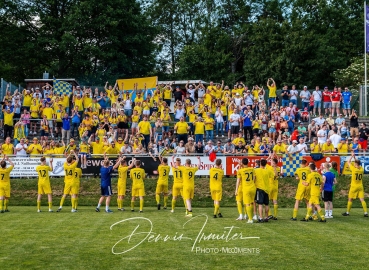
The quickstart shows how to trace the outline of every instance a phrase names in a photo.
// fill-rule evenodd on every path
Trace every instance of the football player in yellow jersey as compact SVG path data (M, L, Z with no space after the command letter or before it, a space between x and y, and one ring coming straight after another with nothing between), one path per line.
M167 158L163 158L159 156L161 163L158 167L158 179L156 189L156 196L157 208L159 211L161 207L160 200L160 194L163 193L164 197L164 209L168 208L167 207L168 193L168 182L170 170L170 166L168 166L168 160Z
M79 152L81 163L81 168L87 168L87 155L90 154L90 148L86 141L86 139L82 139L81 144L79 146Z
M49 172L53 171L53 166L52 164L53 160L51 157L50 161L50 165L47 165L45 157L41 157L40 162L42 163L41 164L37 166L35 170L38 174L39 177L38 182L38 187L37 208L37 212L41 212L40 205L41 207L41 199L43 194L47 194L48 198L49 212L53 212L52 207L52 193L51 189L49 176Z
M186 205L186 201L183 196L183 181L182 172L179 168L181 167L181 160L178 156L175 161L174 163L174 156L172 156L172 161L173 165L175 163L177 168L173 167L172 166L173 178L172 197L172 208L171 213L173 213L175 208L177 196L181 195L184 201L185 209L187 209Z
M244 219L248 218L247 223L253 223L252 216L253 218L253 207L252 205L254 202L256 190L255 181L255 175L254 168L248 166L248 159L243 157L240 164L240 168L237 172L237 176L236 193L235 191L236 198L242 191L243 206L244 204L246 214ZM242 205L241 207L241 212L240 216L238 220L242 220Z
M126 158L125 156L119 158L113 168L113 170L117 169L118 167L118 176L119 174L117 186L118 194L117 203L119 212L120 211L124 211L123 205L123 201L125 196L126 191L127 173L129 169L133 168L134 164L133 160L131 164L132 165L128 166L127 165Z
M352 203L353 199L359 198L361 202L364 212L364 217L368 217L367 209L367 205L364 199L363 177L364 171L363 166L362 168L360 160L356 159L355 154L353 152L349 160L347 161L350 165L351 175L352 173L351 179L351 183L349 192L348 196L347 211L341 215L346 216L348 216L352 206ZM350 164L352 159L354 159L354 165Z
M64 163L65 177L64 182L65 184L62 199L61 197L60 205L57 211L59 213L62 209L65 199L67 195L72 194L71 199L72 204L72 208L71 212L76 212L75 208L76 194L78 194L78 192L76 189L76 185L74 185L75 169L77 167L78 163L78 157L74 150L70 150L70 154L67 158L66 163ZM72 155L74 155L74 160Z
M310 194L309 205L307 211L306 217L300 221L302 221L307 222L312 214L313 208L311 207L316 207L317 210L321 218L318 222L326 222L325 217L321 208L320 205L319 197L321 197L321 193L324 184L322 180L322 176L317 172L316 171L316 166L313 162L309 166L311 170L311 172L308 176L306 181L303 182L303 185L308 186L310 186Z
M8 207L9 200L10 196L10 173L13 169L14 168L14 164L5 154L0 164L0 213L9 212ZM6 167L7 166L7 162L9 162L10 166Z
M201 160L199 156L198 157L198 163L197 167L191 167L191 161L190 159L186 159L186 161L185 166L182 166L178 167L176 163L173 168L178 169L182 172L183 180L183 196L186 201L186 206L187 208L186 213L186 217L192 217L192 201L194 194L194 183L195 175L196 171L200 169L201 164Z
M212 198L214 202L214 218L218 218L217 217L221 218L223 217L221 213L220 212L220 202L222 198L222 180L224 175L224 171L222 168L222 160L218 158L215 162L215 167L211 168L209 172L210 178L210 191Z
M255 201L258 205L259 218L258 223L268 222L267 216L268 218L269 204L269 180L271 173L271 171L266 169L267 162L265 159L261 159L260 162L260 168L255 169L255 178L256 194ZM263 205L265 205L265 214L266 218L264 220L263 217Z
M271 176L273 176L269 178L269 189L270 187L269 195L269 199L272 200L273 204L274 213L271 216L271 211L269 207L268 219L270 219L277 220L278 210L278 200L277 202L278 196L278 187L279 183L278 180L281 175L281 169L278 165L278 159L274 157L271 161L271 166L267 164L266 168L272 172Z
M78 204L78 198L80 186L80 179L82 176L82 172L81 168L76 167L75 169L74 176L75 176L73 184L77 193L76 195L75 193L75 210L77 210ZM69 194L72 195L72 193Z
M297 218L297 215L300 201L305 199L307 205L307 209L309 207L309 203L308 202L310 198L310 187L305 185L304 184L304 183L307 179L308 175L312 172L308 166L308 161L303 159L301 162L301 167L296 170L295 173L296 179L300 181L299 182L295 197L295 203L293 213L291 220L296 222Z
M130 174L132 181L131 211L134 212L134 202L136 197L140 197L140 213L144 212L143 211L144 199L145 194L144 183L144 179L146 174L144 169L142 168L141 167L141 162L142 161L133 159L132 162L134 163L135 167L136 168L131 169Z

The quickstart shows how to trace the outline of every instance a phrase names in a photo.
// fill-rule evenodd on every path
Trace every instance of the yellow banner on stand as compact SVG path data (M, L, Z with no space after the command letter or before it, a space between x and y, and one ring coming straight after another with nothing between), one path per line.
M125 79L117 79L117 83L119 90L124 90L124 91L128 90L132 90L134 89L134 85L137 84L137 89L140 90L144 90L145 88L145 82L146 84L146 89L149 90L153 90L155 89L157 84L158 78L159 77L156 76L152 77L137 78Z

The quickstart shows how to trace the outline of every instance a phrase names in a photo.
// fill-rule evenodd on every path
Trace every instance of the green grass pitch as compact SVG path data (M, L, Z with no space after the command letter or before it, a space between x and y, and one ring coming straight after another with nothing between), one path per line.
M183 201L179 198L176 210L173 214L168 210L156 210L155 193L156 179L145 179L146 196L143 215L137 212L139 204L136 200L136 212L116 212L116 194L112 198L112 214L94 212L99 196L99 179L84 177L81 181L79 208L77 213L70 213L70 197L66 199L62 212L47 213L46 195L42 197L42 213L36 213L37 179L11 179L12 193L8 213L0 214L0 269L223 269L367 269L369 218L364 218L360 201L355 199L350 217L341 216L347 201L350 177L339 177L334 202L334 218L327 221L327 223L290 221L297 183L294 178L284 178L279 180L279 220L263 224L248 224L244 221L235 221L238 215L234 196L235 178L223 178L223 199L221 203L221 211L224 218L212 218L213 208L207 178L195 178L194 218L190 220L184 217ZM63 192L63 178L52 178L51 182L53 193L53 209L56 210ZM124 207L129 210L131 180L127 180L127 197L124 202ZM299 221L307 213L302 203L298 217ZM364 191L369 192L368 177L364 177ZM116 193L116 178L113 178L113 192ZM168 184L171 188L172 178ZM135 246L132 250L122 253Z
M369 252L367 245L369 219L362 216L362 209L353 209L350 217L344 217L340 215L343 209L334 209L335 217L326 223L289 221L293 209L280 209L280 220L262 224L248 224L244 221L236 221L237 209L228 207L221 209L225 218L212 218L212 208L194 208L194 217L190 220L184 216L184 209L180 205L173 214L168 210L158 210L152 207L144 207L144 213L126 211L109 214L104 212L96 213L93 207L79 207L78 213L70 213L70 207L64 207L61 213L47 213L47 207L43 207L44 212L36 213L36 207L12 206L9 213L0 214L1 229L0 238L1 245L0 264L2 269L178 269L328 269L366 269ZM303 217L307 210L300 209L299 218Z

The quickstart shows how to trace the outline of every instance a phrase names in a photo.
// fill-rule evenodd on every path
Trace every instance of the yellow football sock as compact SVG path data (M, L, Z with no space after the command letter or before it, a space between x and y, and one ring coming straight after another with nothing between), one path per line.
M352 201L349 201L347 204L347 213L349 213L351 209L352 205Z
M4 209L7 210L8 208L9 201L10 200L6 199L4 201Z
M219 211L220 206L217 204L215 204L214 207L214 215L217 215Z
M75 209L75 198L71 198L72 209Z
M4 200L0 200L0 211L4 210L3 209L3 206Z
M123 208L122 207L122 202L123 200L121 199L117 199L118 210L119 209Z
M322 220L326 219L325 218L324 214L323 216L323 211L321 210L319 210L318 213Z
M274 204L274 217L277 217L278 213L278 204Z
M367 205L365 201L360 202L362 203L362 208L363 206L364 213L367 213Z
M167 207L168 196L164 196L164 207Z
M75 200L75 209L77 209L78 205L78 197L76 197Z
M52 207L52 202L49 202L48 205L49 205L49 209L53 208Z
M42 201L37 201L37 209L40 210L41 202Z
M140 199L140 211L144 210L143 209L144 201L144 199Z
M308 208L307 211L306 219L310 219L309 218L312 214L312 208Z
M243 213L243 207L241 203L242 202L237 202L237 207L239 215L242 215Z
M176 202L176 200L172 199L172 210L176 209L175 208Z
M131 201L131 210L135 209L134 208L134 201Z
M160 202L160 195L156 194L156 201L158 205Z
M64 203L65 197L62 197L60 203L60 207L62 207Z
M249 220L252 220L253 214L253 207L251 204L250 206L246 206L246 210L248 217Z
M291 217L296 218L297 218L298 209L294 209L293 212L293 216Z
M269 217L271 214L271 208L269 206L268 215Z

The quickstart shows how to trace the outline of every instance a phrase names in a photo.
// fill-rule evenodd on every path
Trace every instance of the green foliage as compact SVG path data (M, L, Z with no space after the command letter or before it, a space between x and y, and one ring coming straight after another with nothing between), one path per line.
M16 1L6 1L0 8L0 27L3 32L0 41L0 48L7 48L7 50L0 50L0 59L13 67L15 72L19 77L12 76L9 80L16 80L33 77L39 77L45 69L54 77L70 77L77 78L91 84L107 80L114 80L118 77L126 77L143 76L153 68L155 46L153 40L157 30L150 25L150 21L141 13L140 6L135 0L109 0L105 1L91 0L40 0L30 1L18 0Z
M349 87L349 89L353 89L358 90L360 86L364 84L365 80L364 73L365 73L364 66L364 57L356 57L352 59L351 58L351 63L348 67L343 69L339 69L333 72L334 81L336 85L342 86L345 87Z

